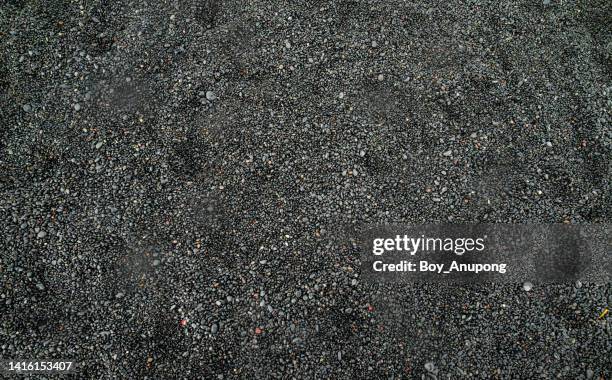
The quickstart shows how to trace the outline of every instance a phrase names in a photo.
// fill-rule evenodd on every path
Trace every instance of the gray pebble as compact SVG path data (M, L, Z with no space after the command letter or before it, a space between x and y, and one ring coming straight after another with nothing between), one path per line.
M27 104L26 104L22 106L23 111L28 112L28 113L32 111L32 109L31 105Z
M527 291L531 291L533 287L533 284L532 283L527 281L523 283L523 290Z
M216 97L215 93L211 91L207 91L206 94L206 99L210 101L212 101L216 99Z
M40 238L44 238L46 236L46 232L44 231L40 231L39 233L38 231L37 237Z
M77 104L74 104L74 107L75 111L80 111L81 109L81 105L79 103L75 103Z
M215 322L211 327L211 332L212 334L216 334L218 331L219 327Z
M432 372L434 370L435 366L433 362L427 362L424 367L425 367L425 368L428 372Z

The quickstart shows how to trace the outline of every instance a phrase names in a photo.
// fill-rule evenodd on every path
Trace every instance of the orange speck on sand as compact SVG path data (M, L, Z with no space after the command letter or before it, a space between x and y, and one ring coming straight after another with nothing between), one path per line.
M255 334L258 335L262 333L264 331L261 328L257 327L255 329Z
M187 320L185 319L181 319L180 321L180 325L181 327L185 327L187 324Z

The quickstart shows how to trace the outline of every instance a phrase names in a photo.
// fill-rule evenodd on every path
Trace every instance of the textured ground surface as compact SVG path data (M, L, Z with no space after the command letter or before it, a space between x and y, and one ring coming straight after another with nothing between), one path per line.
M611 378L611 319L596 317L612 300L611 284L536 285L529 293L517 285L372 285L360 281L357 256L339 232L366 223L506 222L511 223L598 223L610 221L612 3L607 0L574 2L563 0L504 2L472 1L282 1L7 0L0 8L0 358L73 358L85 363L79 377L331 378Z

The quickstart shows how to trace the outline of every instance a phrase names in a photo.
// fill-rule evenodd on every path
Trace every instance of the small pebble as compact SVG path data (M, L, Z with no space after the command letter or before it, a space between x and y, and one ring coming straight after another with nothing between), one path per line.
M216 323L211 326L211 332L212 334L216 334L218 331L219 327Z
M524 282L523 285L523 290L527 291L531 291L533 287L533 284L530 282Z
M207 91L206 94L206 99L210 101L212 101L216 99L216 97L215 93L211 91Z
M28 113L32 111L32 109L31 105L27 104L26 104L22 106L23 111L28 112Z
M74 107L75 111L80 111L81 109L81 105L79 103L75 103L77 104L74 104Z
M425 367L426 371L430 372L434 372L436 368L434 363L432 362L427 362L424 367Z

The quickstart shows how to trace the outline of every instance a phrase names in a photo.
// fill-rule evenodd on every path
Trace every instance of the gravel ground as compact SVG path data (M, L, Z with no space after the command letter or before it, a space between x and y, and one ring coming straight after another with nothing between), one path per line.
M612 301L611 284L522 285L369 284L361 281L357 251L346 240L346 232L365 223L606 223L610 222L612 3L606 0L482 1L282 1L7 0L0 7L0 358L72 358L84 363L77 378L501 378L611 379L611 318L596 318Z

